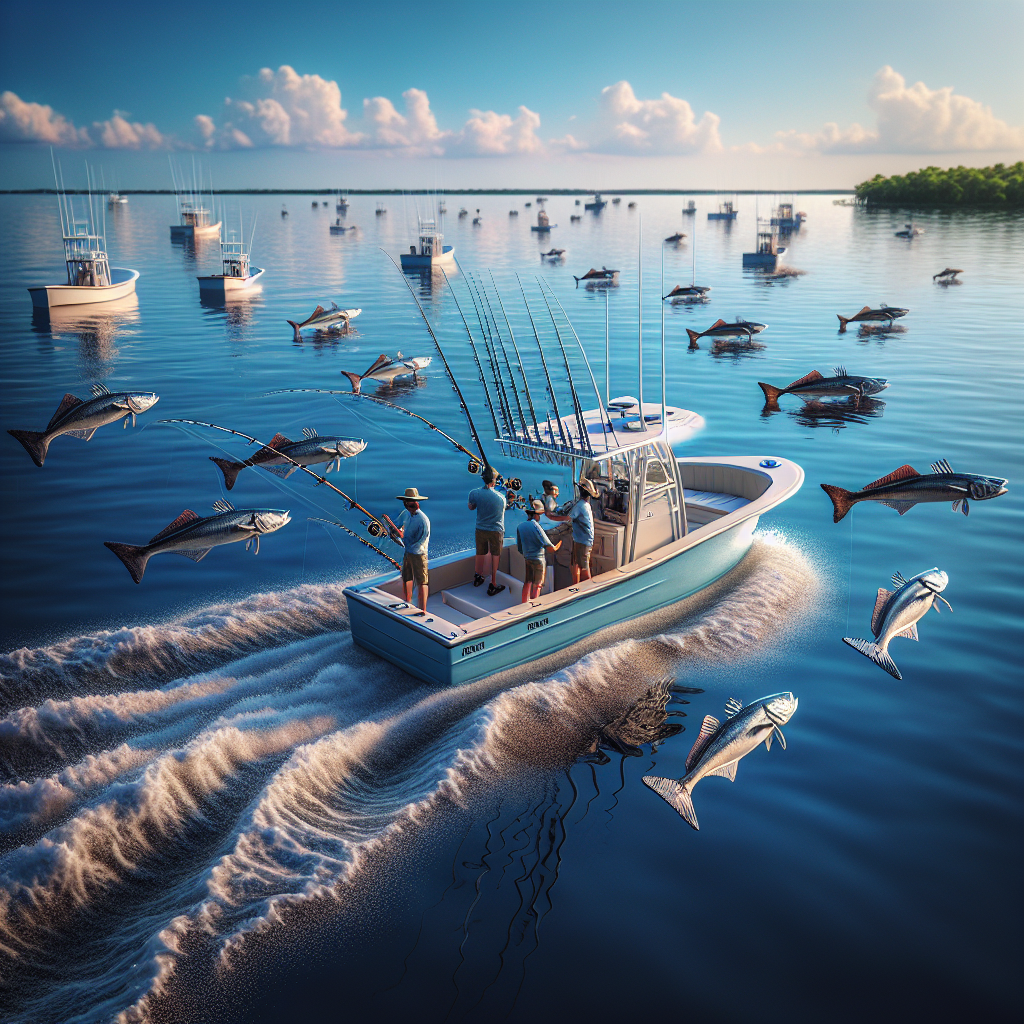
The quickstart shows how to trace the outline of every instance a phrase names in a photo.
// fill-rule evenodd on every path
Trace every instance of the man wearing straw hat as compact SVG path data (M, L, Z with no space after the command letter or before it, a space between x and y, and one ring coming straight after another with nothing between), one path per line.
M590 558L595 536L593 514L588 497L598 497L598 490L592 481L585 477L577 482L581 493L568 515L558 515L548 511L547 517L554 521L571 520L573 540L571 560L572 583L577 584L582 580L591 579Z
M427 496L420 495L416 487L408 487L403 495L396 496L396 500L402 501L405 509L399 519L397 531L403 542L405 549L402 566L402 575L406 602L412 603L414 583L419 587L419 608L425 614L428 597L428 565L427 552L430 533L430 521L420 507L420 501L429 500Z
M542 501L533 499L527 511L528 520L518 526L517 533L517 546L525 560L525 577L521 599L521 603L538 598L544 581L545 569L545 550L553 554L561 545L561 540L554 546L538 522L541 515L546 509Z

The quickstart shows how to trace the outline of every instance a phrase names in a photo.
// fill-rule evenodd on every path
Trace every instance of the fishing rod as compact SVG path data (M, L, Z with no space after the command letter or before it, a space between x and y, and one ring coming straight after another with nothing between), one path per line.
M289 456L285 453L262 442L257 438L234 429L225 427L211 422L180 418L156 420L156 423L182 424L197 425L211 428L244 438L252 444L259 444L264 449L271 451L318 481L318 485L323 484L340 495L343 499L349 503L350 509L357 509L369 517L371 521L382 533L387 534L388 530L384 522L328 480Z
M338 527L346 532L363 544L390 562L397 569L401 569L401 564L391 557L391 556L357 534L342 523L337 521L318 517L307 517L308 521L314 521Z
M528 437L528 429L526 423L525 415L514 380L511 366L507 351L494 315L489 296L485 290L484 294L489 314L495 326L495 335L502 354L509 377L509 381L514 395L519 415L520 426L522 435Z
M547 383L548 391L552 403L562 439L563 446L569 447L564 426L561 419L553 387L534 318L533 318L521 279L517 272L516 276L524 299L524 303L532 326L539 352L542 366ZM549 432L554 440L549 418Z
M417 296L406 276L390 254L385 252L406 284L441 358L450 381L459 398L461 407L466 415L473 437L481 454L485 466L489 465L486 454L465 398L443 352L436 335ZM445 274L446 283L449 280Z
M537 440L540 441L540 430L531 395L528 381L516 340L501 299L500 294L494 282L493 273L491 271L491 279L493 288L507 326L516 356L519 370L523 380L527 401L533 422Z
M504 403L508 428L507 432L510 437L515 436L516 429L508 394L497 357L497 351L501 341L500 334L486 290L474 276L473 281L479 295L481 308L485 307L485 320L490 341L492 360ZM511 374L511 368L509 367L509 384L516 396L516 401L519 408L521 424L523 420L522 410ZM507 354L504 359L508 365Z
M511 414L508 399L493 350L491 342L492 334L489 324L485 324L485 320L481 313L481 305L478 301L475 292L476 283L471 274L466 274L467 284L470 293L481 330L481 334L490 366L495 393L498 398L498 403L505 425L505 433L510 435L515 432L511 430Z

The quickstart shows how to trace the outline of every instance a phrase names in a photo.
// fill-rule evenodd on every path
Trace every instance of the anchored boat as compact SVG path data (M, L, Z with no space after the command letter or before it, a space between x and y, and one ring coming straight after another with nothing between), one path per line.
M703 589L734 568L749 549L759 517L796 493L805 477L800 466L785 459L755 456L677 458L673 451L673 411L693 425L698 415L665 404L663 325L661 403L644 403L643 396L601 401L587 357L553 292L537 281L558 343L547 346L558 365L554 384L525 290L522 295L534 330L543 377L532 387L508 318L489 317L480 325L485 338L470 343L488 353L490 375L480 375L502 456L552 471L552 467L592 485L595 536L591 560L593 577L574 584L568 566L557 556L538 599L518 601L526 564L512 539L506 540L499 561L499 576L507 589L489 598L474 584L474 549L468 549L430 561L430 593L425 613L404 600L400 573L390 572L345 589L353 641L417 677L440 686L466 683L557 652L598 630L667 606ZM571 332L598 403L585 411L573 377L565 338ZM481 455L470 464L474 471L488 462L464 395L438 345ZM483 308L505 308L485 295L487 286L467 274L467 286L487 300ZM521 481L506 480L508 505L518 507L523 499L510 489ZM573 411L558 415L559 396ZM568 529L567 524L548 533L557 535Z
M584 209L598 213L607 205L607 201L603 199L599 193L595 193L593 198L591 201L584 204Z
M706 219L710 220L734 221L737 217L738 213L732 201L727 201L719 204L719 208L717 212L713 211L709 211Z
M240 230L238 240L232 235L228 240L222 239L220 243L222 262L222 273L215 275L199 276L198 281L201 295L216 299L248 289L263 275L265 269L250 267L250 249L255 230L256 219L254 216L249 246L245 243Z
M742 254L742 266L772 271L777 269L781 256L786 251L786 247L779 244L778 228L765 223L764 218L758 218L758 227L755 251Z
M452 261L454 257L454 247L443 243L443 236L433 219L418 219L419 250L414 246L410 246L410 252L401 254L400 259L402 270L418 269Z
M538 213L538 221L537 225L531 226L531 232L548 233L554 227L558 225L551 225L548 214L542 208Z

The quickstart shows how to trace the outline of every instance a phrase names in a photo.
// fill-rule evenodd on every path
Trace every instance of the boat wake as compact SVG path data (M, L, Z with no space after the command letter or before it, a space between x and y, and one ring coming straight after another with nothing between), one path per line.
M317 919L296 912L320 903L336 907L370 898L355 882L365 867L396 856L404 841L442 825L444 805L466 807L530 774L562 772L669 674L685 682L687 666L763 655L787 639L813 602L818 574L798 547L778 536L758 534L751 552L733 572L695 598L585 639L558 657L444 692L428 688L351 644L341 583L254 596L239 604L209 608L175 622L74 638L46 648L17 651L0 659L0 853L0 991L7 988L7 1020L148 1020L175 1015L168 1008L188 1001L186 975L201 968L228 973L257 946L255 936Z

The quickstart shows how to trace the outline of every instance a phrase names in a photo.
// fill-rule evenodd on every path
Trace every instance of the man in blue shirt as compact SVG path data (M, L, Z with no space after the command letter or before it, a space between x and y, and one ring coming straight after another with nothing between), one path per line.
M505 498L494 489L497 473L489 464L482 472L483 487L475 489L469 493L468 508L477 512L476 523L476 549L474 586L480 586L488 574L491 578L487 592L488 596L493 596L504 590L506 586L497 584L497 576L500 554L503 547Z
M593 514L588 497L598 497L598 490L592 481L584 477L577 483L581 493L568 515L559 515L549 512L548 518L555 521L572 520L573 545L571 559L572 580L574 584L591 578L590 558L595 536Z
M540 516L545 510L545 504L539 500L533 500L527 512L528 519L517 528L517 547L524 557L526 569L521 599L521 603L538 598L544 581L545 569L545 550L553 553L561 546L561 540L557 545L553 545L539 523Z
M398 519L398 533L405 547L402 568L402 576L406 601L411 604L414 582L419 588L419 608L425 613L429 593L427 555L430 532L430 521L420 509L420 502L429 499L419 494L416 487L406 488L405 494L395 497L404 503L405 510Z

